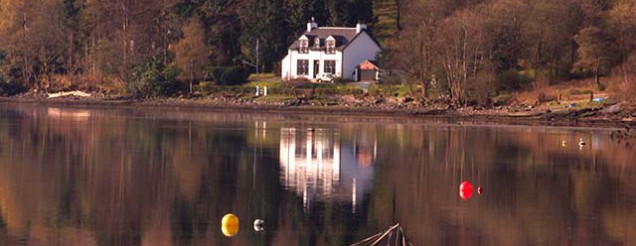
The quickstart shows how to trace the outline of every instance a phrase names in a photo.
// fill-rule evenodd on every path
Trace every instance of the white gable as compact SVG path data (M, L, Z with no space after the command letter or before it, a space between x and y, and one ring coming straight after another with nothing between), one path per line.
M366 32L361 32L343 51L343 64L346 64L343 68L343 77L350 79L355 79L355 75L356 67L362 62L366 60L375 60L376 56L381 50L379 46L375 40Z
M356 28L332 27L325 27L323 28L314 28L299 37L293 44L289 46L288 54L282 62L281 66L282 78L286 80L303 78L313 80L318 78L324 74L332 74L337 77L340 77L346 80L354 80L358 77L355 73L357 67L363 60L374 60L380 49L379 44L364 30Z

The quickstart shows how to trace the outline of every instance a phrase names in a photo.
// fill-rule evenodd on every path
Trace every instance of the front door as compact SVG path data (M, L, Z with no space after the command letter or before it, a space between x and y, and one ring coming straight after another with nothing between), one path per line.
M317 78L318 73L319 75L320 61L318 60L314 60L314 68L313 72L314 71L312 79L313 78Z

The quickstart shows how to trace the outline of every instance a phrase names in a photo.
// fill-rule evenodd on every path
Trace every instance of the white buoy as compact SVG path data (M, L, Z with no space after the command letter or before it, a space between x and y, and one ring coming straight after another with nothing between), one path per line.
M260 219L256 219L254 222L254 229L256 232L260 232L264 230L264 221Z
M580 145L578 146L584 146L586 144L581 137L578 144Z

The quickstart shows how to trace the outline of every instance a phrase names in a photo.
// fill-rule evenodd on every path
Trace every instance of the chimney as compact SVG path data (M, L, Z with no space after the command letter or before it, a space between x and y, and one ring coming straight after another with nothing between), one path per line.
M363 24L359 22L356 26L356 34L357 34L367 29L367 25L365 24Z
M312 17L310 22L308 23L307 24L307 32L311 32L314 29L318 28L318 24L315 21L314 17Z

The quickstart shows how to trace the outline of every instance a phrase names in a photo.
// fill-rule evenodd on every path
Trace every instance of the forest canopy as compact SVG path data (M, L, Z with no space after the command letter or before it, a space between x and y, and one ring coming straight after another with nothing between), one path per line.
M382 68L400 75L396 82L417 84L422 87L423 96L442 92L457 103L486 100L501 91L517 90L535 84L582 78L594 78L599 87L604 87L603 77L610 75L632 82L633 76L624 69L626 61L634 60L636 43L636 0L444 0L134 0L44 0L36 2L25 0L0 0L0 82L17 85L33 90L44 90L60 75L75 83L92 86L96 84L113 83L126 87L137 79L144 74L140 69L163 69L155 74L178 73L177 79L185 83L204 79L212 67L240 67L256 71L278 72L280 60L286 55L288 46L304 29L306 22L314 17L321 26L354 26L359 22L366 22L384 46L379 59Z
M179 79L187 80L195 75L198 79L203 78L205 69L211 66L245 66L260 58L259 67L260 71L273 71L286 53L289 44L303 29L312 16L323 25L350 26L360 21L371 23L373 19L372 0L330 0L326 1L306 0L283 1L279 0L44 0L40 1L20 0L0 0L0 73L2 82L19 84L31 89L43 90L55 75L63 75L88 83L116 82L124 86L133 82L133 71L148 67L180 70ZM163 66L145 66L159 62Z

